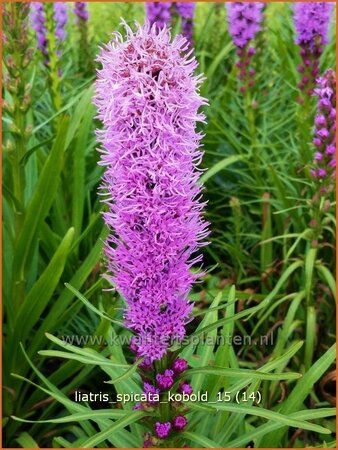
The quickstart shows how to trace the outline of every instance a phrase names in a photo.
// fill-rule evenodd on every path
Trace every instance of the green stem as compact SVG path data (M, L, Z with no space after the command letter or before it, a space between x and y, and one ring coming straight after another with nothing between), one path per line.
M312 364L313 357L315 348L316 338L316 314L314 306L309 305L307 306L306 327L305 355L304 362L305 367L305 371L308 371Z
M255 111L252 105L252 100L251 93L250 89L246 89L245 94L244 102L245 112L248 126L250 141L250 153L248 156L248 163L251 169L251 173L255 179L257 185L262 185L262 180L260 174L260 170L256 168L259 161L259 157L257 154L257 143L256 122Z
M170 404L168 401L168 394L164 391L161 398L161 402L159 408L160 418L160 422L168 422L170 419ZM168 357L169 356L165 355L160 362L159 366L160 368L160 373L164 373L164 372L168 367Z
M255 157L257 141L255 122L256 118L255 117L255 112L252 106L252 101L250 89L246 89L245 94L245 108L247 119L250 137L251 143L251 148L252 156Z
M314 276L314 268L317 256L318 248L311 247L307 252L306 256L305 265L305 282L306 308L306 331L305 354L305 358L304 363L306 372L310 368L312 363L315 346L316 336L316 313L315 308L313 291L313 287L315 283Z

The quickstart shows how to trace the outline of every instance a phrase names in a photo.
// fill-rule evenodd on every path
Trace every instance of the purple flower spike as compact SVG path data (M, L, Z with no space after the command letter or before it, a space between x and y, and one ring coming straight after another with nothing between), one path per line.
M296 39L296 43L299 45L307 45L313 50L315 50L318 44L328 44L328 34L329 24L334 4L333 2L296 2L294 5L294 22L297 34Z
M306 92L311 95L319 70L319 60L323 50L323 46L328 43L328 33L330 20L334 4L333 2L296 2L294 5L294 23L296 31L296 37L295 41L300 47L300 55L302 59L302 64L297 71L303 74L302 78L298 86L301 90Z
M321 192L327 192L333 189L332 183L334 183L336 162L335 152L336 144L336 115L330 112L336 110L336 77L335 73L332 69L328 69L322 77L318 78L317 82L318 86L314 91L314 95L318 97L317 114L315 120L315 137L313 142L316 147L316 152L314 158L314 167L311 172L315 178L321 178Z
M75 2L74 7L74 13L77 17L77 21L82 21L86 22L88 20L89 16L88 10L87 7L87 2Z
M30 5L31 10L30 11L30 18L32 26L36 34L37 42L37 46L40 51L46 56L48 55L47 44L47 31L45 22L46 22L45 14L44 10L44 6L42 2L31 2Z
M188 364L186 360L181 358L177 358L174 362L172 368L175 374L180 374L184 372L188 368Z
M44 5L42 2L31 2L31 18L32 26L36 33L38 47L43 54L46 58L44 62L47 66L49 62L48 53L47 26ZM65 26L67 22L67 7L66 3L57 2L53 4L54 11L55 29L55 35L59 45L65 40L66 36ZM58 52L59 55L59 49Z
M171 388L174 383L174 379L173 378L174 372L171 370L167 370L169 369L165 370L164 374L157 374L156 376L156 380L158 385L161 390L167 390Z
M55 30L55 35L59 42L63 42L66 38L66 32L65 28L67 21L67 4L62 2L57 2L55 3L54 4L54 8Z
M156 422L155 425L155 430L156 434L159 438L164 439L168 437L171 429L171 425L170 422L160 423L162 422Z
M184 37L188 40L190 44L192 44L193 38L193 24L195 8L195 3L193 2L176 2L175 5L178 12L181 17L182 21L182 33Z
M239 58L236 64L239 71L238 78L241 82L242 85L240 89L242 93L254 86L254 79L255 71L250 67L251 65L252 59L256 52L254 47L252 47L253 40L261 29L261 25L263 20L263 16L264 2L258 2L246 3L242 2L231 2L226 4L229 31L232 37L234 45L238 48L236 53Z
M61 43L65 40L66 36L65 26L67 23L67 4L62 2L55 2L54 5L54 15L56 27L55 30L55 35L60 44Z
M171 17L170 9L171 7L171 2L146 2L146 10L147 18L151 25L156 24L159 29L161 29L165 26L169 24Z
M254 39L256 35L261 29L261 23L263 19L263 14L264 2L252 2L248 3L240 2L230 2L226 4L228 17L229 31L236 47L243 48L247 45Z
M176 416L173 420L172 425L173 423L173 428L178 431L183 431L186 426L188 422L186 418L186 417L179 415L181 416Z
M187 297L193 283L200 275L189 271L193 264L201 261L201 256L191 256L202 246L207 235L207 225L202 216L204 204L200 202L201 188L198 183L201 173L198 169L203 153L198 147L202 134L195 131L197 121L204 121L204 115L198 112L200 106L208 103L198 94L202 76L193 76L198 62L187 52L188 42L181 36L177 36L170 43L170 32L165 28L160 30L147 24L134 32L125 24L127 35L125 40L116 32L114 40L104 48L98 60L102 65L96 84L95 104L98 110L98 116L105 127L96 133L103 146L101 164L107 166L103 180L103 186L107 191L106 203L109 209L104 215L104 219L112 232L106 242L105 248L111 280L126 301L128 306L125 316L126 325L137 333L138 356L146 356L152 361L160 359L173 341L182 340L185 335L185 325L191 318L192 305L188 303Z

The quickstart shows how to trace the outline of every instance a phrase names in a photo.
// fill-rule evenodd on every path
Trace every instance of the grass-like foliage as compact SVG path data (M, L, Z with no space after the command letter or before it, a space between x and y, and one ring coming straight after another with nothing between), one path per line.
M194 393L207 394L208 400L177 402L175 410L189 421L184 430L173 433L170 441L152 440L153 447L236 448L335 447L335 371L335 200L333 191L321 192L321 183L311 175L316 150L313 143L317 97L300 92L298 85L301 75L296 69L301 63L289 2L266 4L262 29L255 38L256 53L253 58L255 83L248 89L242 89L238 74L236 50L229 35L223 3L197 3L194 24L194 53L199 64L198 72L206 75L200 92L210 104L202 108L207 122L197 127L203 134L203 199L207 201L205 216L210 225L209 245L203 248L205 274L188 296L195 305L185 340L170 347L167 361L183 357L190 367L175 380L175 389L184 381L192 386ZM4 447L139 448L153 433L154 424L170 414L164 404L133 409L137 401L120 401L124 394L142 394L143 381L148 375L142 367L143 358L136 359L129 347L132 332L124 326L125 301L103 275L106 271L102 248L108 232L102 218L103 205L98 190L103 172L99 159L95 130L100 127L92 101L96 54L114 30L124 33L120 17L133 27L134 20L144 22L144 3L89 3L89 21L76 26L70 2L66 39L60 44L54 38L52 3L47 6L48 62L36 46L36 37L28 20L29 4L9 2L3 6L3 103L3 305L4 309L3 390ZM335 67L335 34L331 25L329 42L320 58L319 75ZM101 393L93 400L78 401L77 394ZM180 32L181 18L173 20L173 35Z

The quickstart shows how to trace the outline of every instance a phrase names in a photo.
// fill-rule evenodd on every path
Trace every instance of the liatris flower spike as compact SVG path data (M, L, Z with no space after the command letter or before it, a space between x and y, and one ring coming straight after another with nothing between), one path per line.
M171 17L170 9L171 7L171 2L146 2L146 10L147 18L151 25L156 24L159 29L161 29L165 26L169 24Z
M201 188L198 182L201 172L197 169L203 154L199 147L201 133L196 132L196 123L204 120L204 115L197 110L208 102L198 94L203 77L194 75L197 63L184 36L177 35L172 42L169 30L146 23L145 27L137 26L135 33L125 24L127 35L125 41L118 32L103 50L98 60L103 66L98 72L94 102L98 110L98 117L103 123L103 130L96 132L103 146L101 164L106 166L102 187L107 191L105 220L111 231L105 244L105 248L111 280L127 302L125 324L136 333L130 347L137 357L143 356L144 360L139 368L143 381L143 388L148 400L135 407L147 410L158 409L158 414L152 423L152 432L145 435L144 447L148 447L177 434L187 423L182 417L170 422L177 414L174 403L168 403L169 416L164 413L156 394L164 398L182 377L188 366L186 361L180 358L174 360L168 349L172 342L181 341L185 335L185 325L191 318L192 305L188 303L187 297L193 283L201 275L190 271L192 265L201 261L201 256L193 256L207 237L207 225L202 216Z
M314 160L314 167L311 173L316 178L320 185L320 193L323 194L333 191L334 187L336 171L336 81L336 74L332 69L328 69L322 77L318 78L317 83L318 87L314 89L314 95L318 97L317 114L315 118L315 136L313 142L316 149Z
M183 36L188 40L191 45L193 41L193 23L195 8L195 2L176 2L175 5L178 12L181 17L182 23L181 27Z
M77 25L79 33L79 40L78 61L79 69L81 73L88 74L92 74L94 70L92 54L91 46L89 41L88 34L88 23L89 15L87 6L87 2L76 2L74 6L75 22Z
M30 8L28 3L16 2L4 2L2 8L2 16L3 32L2 36L3 46L3 99L2 104L4 117L10 124L6 133L6 142L3 147L5 156L11 165L13 180L20 181L19 183L14 182L12 187L14 197L17 201L18 214L15 214L14 228L21 231L22 219L22 208L24 203L25 173L22 161L27 151L33 127L29 122L28 112L32 104L32 78L30 69L33 53L29 30L29 20Z
M77 16L77 20L80 21L84 21L84 22L88 21L89 15L86 2L75 2L74 7L74 14Z
M65 27L67 23L67 4L63 2L55 2L54 5L54 15L56 27L55 28L55 35L60 44L61 43L65 40L66 36L66 32Z
M45 22L46 22L45 14L44 10L44 6L42 2L30 2L30 18L32 26L36 34L37 42L37 46L44 56L48 56L47 43L47 31Z
M319 61L324 47L328 42L328 37L329 25L334 3L332 2L297 2L294 6L294 21L296 32L296 42L300 47L300 53L302 60L302 64L298 67L298 71L301 75L301 80L298 86L301 90L306 92L308 95L312 95L315 82L319 72Z
M254 85L254 79L255 71L251 66L252 62L252 58L256 51L254 46L252 44L257 34L261 29L261 24L263 20L263 16L264 2L252 2L248 3L240 2L230 2L226 4L229 29L234 44L237 48L237 54L238 58L237 65L239 71L238 79L242 82L241 91L243 92Z
M55 2L53 5L53 24L49 24L47 20L46 7L42 2L31 2L31 14L30 14L32 26L36 33L38 48L46 58L44 62L47 66L49 61L49 50L48 32L56 33L55 34L58 55L60 55L60 46L66 37L66 32L65 27L67 23L67 7L66 3L60 2Z
M119 33L104 49L98 59L102 65L96 84L95 103L98 109L98 116L105 128L97 133L103 145L101 164L106 166L103 185L108 194L106 202L109 210L103 216L112 232L106 241L105 250L112 281L127 302L128 307L125 316L126 325L139 336L135 343L138 356L145 356L150 362L161 359L173 340L182 340L185 335L185 325L191 318L192 305L188 303L187 296L198 275L190 271L191 266L201 260L201 256L192 257L208 234L201 212L204 204L198 201L201 191L198 181L201 173L196 169L203 156L198 146L202 135L195 131L196 123L204 120L204 115L198 112L199 107L207 103L197 92L203 76L193 76L198 62L187 52L188 44L184 37L178 36L170 43L170 31L146 24L142 29L139 25L135 33L126 25L127 35L125 42Z

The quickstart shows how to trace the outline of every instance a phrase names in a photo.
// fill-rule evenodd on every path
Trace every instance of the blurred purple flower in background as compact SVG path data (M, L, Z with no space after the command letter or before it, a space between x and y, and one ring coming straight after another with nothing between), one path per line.
M67 23L67 3L59 2L55 2L54 4L54 8L55 30L55 35L57 39L60 43L64 41L66 37L66 32L65 27Z
M314 163L314 167L312 171L312 175L320 180L322 186L320 191L323 193L333 189L333 185L336 173L336 74L332 69L328 69L322 77L317 80L318 87L314 89L314 95L318 96L317 113L315 119L315 136L313 142L316 148Z
M48 64L48 38L47 40L48 25L46 15L45 6L43 2L31 2L30 5L31 11L30 15L32 27L35 31L37 39L37 46L46 58L45 64ZM59 45L65 40L66 36L65 27L67 23L67 3L57 2L53 4L54 11L55 31L55 36ZM60 54L60 50L58 47L58 54Z
M252 2L248 3L238 2L232 2L230 3L226 3L228 17L229 31L232 37L234 43L238 48L243 48L249 44L254 39L256 35L261 29L261 23L263 19L263 14L264 2Z
M40 51L46 56L48 55L47 44L47 36L46 21L43 3L41 2L30 2L30 18L32 26L36 34L37 42L37 46Z
M94 72L94 68L92 50L91 41L89 37L88 21L89 17L88 7L87 2L76 2L74 5L75 24L77 25L79 34L78 64L80 72L87 74L91 74Z
M155 22L160 29L169 24L171 17L170 9L171 7L171 2L146 2L146 10L147 18L152 26Z
M189 45L183 37L178 36L170 43L170 34L166 27L160 30L146 24L142 29L139 25L135 33L126 25L127 36L125 42L120 34L115 33L115 39L105 47L98 59L102 66L98 73L94 103L98 110L98 118L104 123L104 129L96 132L103 145L101 164L107 166L103 180L103 187L109 192L105 201L109 209L103 217L112 231L106 242L105 249L112 281L127 302L128 306L125 316L126 325L137 333L136 349L138 356L146 356L151 361L159 359L164 355L172 340L182 340L185 335L185 325L191 319L192 304L188 303L187 297L192 285L200 275L189 271L193 264L201 261L201 256L191 257L199 248L207 235L207 225L201 216L204 203L200 202L201 189L198 183L201 172L197 169L204 153L198 148L202 134L195 131L196 123L204 121L205 116L197 110L208 102L198 94L202 76L193 76L198 63L187 51Z
M87 2L76 2L74 5L74 13L77 17L77 20L86 21L88 20L89 16L87 5Z
M319 64L320 56L323 52L323 48L328 42L328 36L330 20L334 4L333 2L298 2L294 4L294 23L296 31L296 37L295 41L300 47L300 53L302 60L302 64L298 67L298 71L302 76L298 86L303 91L307 91L308 96L312 94L314 85L319 72Z
M328 37L329 23L334 3L332 2L296 2L294 5L294 21L297 34L296 41L297 45L308 45L313 51L319 45L323 45L328 43Z
M188 40L190 44L192 44L193 38L193 23L195 8L195 2L176 2L175 5L178 12L181 17L182 21L182 33L184 37Z
M237 48L237 55L239 59L236 64L239 70L238 78L242 83L241 91L244 92L254 85L254 80L255 70L250 67L252 62L252 56L256 53L255 49L251 44L260 30L263 19L264 2L258 2L245 3L241 2L232 2L226 4L229 33L231 34L234 44Z

